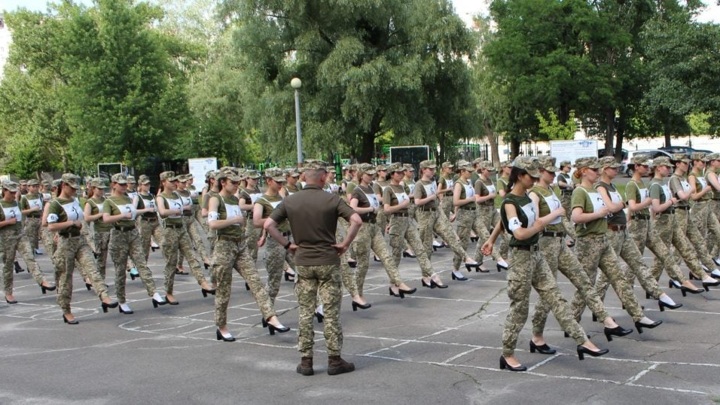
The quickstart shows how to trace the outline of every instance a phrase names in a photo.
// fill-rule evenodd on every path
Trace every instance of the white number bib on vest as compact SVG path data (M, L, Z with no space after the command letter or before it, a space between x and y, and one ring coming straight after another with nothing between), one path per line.
M690 186L688 182L684 180L682 180L680 181L681 187L682 187L684 192L690 192Z
M125 214L130 213L131 215L131 220L135 220L137 216L137 212L136 208L132 203L124 204L118 204L113 201L113 204L117 207L120 212L120 213Z
M465 190L466 198L469 198L474 197L475 193L474 189L475 188L470 185L468 185L462 184Z
M496 187L493 185L486 185L486 187L490 195L491 194L496 193Z
M16 218L17 223L22 221L22 213L19 208L18 206L12 206L14 207L3 208L4 215L6 220L12 218Z
M395 193L397 199L399 204L409 199L408 195L406 193L402 192L403 193Z
M431 182L430 184L423 184L425 191L427 197L431 196L437 193L437 186L435 182Z
M543 196L543 197L549 208L551 212L561 207L561 202L559 198L554 194L556 193L552 193L548 196ZM562 222L562 217L558 217L550 223L550 225L554 225L558 224Z
M701 189L704 189L707 185L707 180L705 178L697 177L696 178L700 184L701 185Z
M531 202L521 207L521 208L525 214L528 219L527 229L533 226L537 216L535 211L535 207L533 203Z
M30 208L37 208L42 209L43 202L42 198L37 198L39 199L27 199L28 204Z
M84 219L84 215L79 203L79 201L76 197L73 201L62 205L62 207L68 217L68 221L72 222L75 221Z
M164 196L163 197L168 205L170 210L177 210L181 212L183 205L182 199L178 196L177 197L179 198L168 198ZM171 215L167 217L169 218L181 218L183 214L174 214L176 215Z
M599 193L595 192L587 192L589 198L592 204L593 208L593 212L598 212L603 208L605 207L605 204L602 198Z
M240 206L238 205L229 204L225 203L224 199L222 200L225 204L226 214L226 219L230 219L239 217L243 215ZM233 224L233 226L240 226L240 224Z

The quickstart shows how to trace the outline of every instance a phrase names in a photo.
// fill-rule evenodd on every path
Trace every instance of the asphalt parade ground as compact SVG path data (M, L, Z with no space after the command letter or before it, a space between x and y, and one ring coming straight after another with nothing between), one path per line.
M260 324L261 316L241 277L235 272L228 324L237 341L229 343L215 340L214 299L203 297L193 276L177 276L175 286L179 306L164 305L155 310L140 280L128 281L128 301L135 313L125 316L115 309L103 314L94 292L88 292L76 270L72 307L80 325L64 325L53 291L44 296L27 272L15 275L16 306L0 302L0 404L373 404L562 404L720 404L720 289L684 298L677 289L667 289L667 275L660 282L673 299L685 306L677 310L660 312L656 301L647 299L638 285L634 289L649 318L663 320L662 326L606 342L601 324L592 322L587 309L581 324L596 344L611 351L604 357L578 360L573 339L566 339L556 320L550 314L545 335L547 343L559 350L555 356L529 353L530 317L519 339L516 355L530 369L523 374L498 370L503 324L507 313L506 272L496 272L493 261L485 260L490 273L467 273L469 282L451 281L452 251L441 248L431 260L449 289L422 288L416 259L403 258L400 275L418 292L403 299L389 296L387 277L380 264L371 261L365 295L373 308L353 312L347 293L343 300L341 318L344 331L343 358L356 364L356 372L329 377L321 324L316 324L315 376L306 377L294 372L300 358L296 348L297 306L291 283L284 280L275 306L281 321L293 331L272 336ZM611 289L605 301L611 314L624 328L634 326ZM158 250L151 254L150 264L157 286L162 286L164 260ZM558 276L563 295L570 301L574 289L562 276ZM49 281L53 279L47 254L37 258ZM114 267L109 263L107 282L114 297ZM257 263L263 278L265 274L262 249ZM532 305L538 299L533 291Z

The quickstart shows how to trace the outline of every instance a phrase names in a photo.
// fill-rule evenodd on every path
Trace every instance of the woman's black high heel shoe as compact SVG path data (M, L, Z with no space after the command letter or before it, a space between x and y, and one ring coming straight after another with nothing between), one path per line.
M665 308L672 309L677 309L683 306L682 304L677 304L673 305L663 302L665 301L659 300L658 299L658 303L660 311L663 312Z
M529 344L531 353L535 353L535 351L537 351L541 354L551 355L556 353L556 350L550 347L549 345L545 344L539 346L537 345L531 340Z
M90 283L85 282L85 284L87 291L90 291L92 287L92 284Z
M423 287L428 287L432 289L436 288L445 289L443 288L448 288L448 285L442 284L442 285L437 283L432 279L431 279L429 284L428 285L425 281L421 279ZM407 294L411 294L411 293L403 291L403 293Z
M40 285L40 286L42 293L42 294L46 294L47 291L52 291L56 290L57 286L44 286Z
M221 333L219 329L217 329L216 332L216 336L217 340L222 340L226 342L232 342L236 340L231 334L229 337L227 337Z
M318 313L320 312L315 312L315 316L317 319L318 323L323 323L324 319L324 314ZM265 327L267 326L267 322L265 322Z
M177 301L170 301L167 296L163 297L165 298L165 302L169 305L179 305L179 302Z
M456 276L456 275L453 271L451 274L452 280L463 281L467 281L468 279L468 278L461 275L460 276Z
M288 327L283 326L281 327L277 327L273 325L268 323L268 328L270 336L271 335L275 335L275 332L282 333L284 333L290 331L290 328Z
M284 277L285 281L292 282L294 282L295 278L295 274L287 273L289 272L284 272Z
M692 280L699 280L699 278L695 276L691 271L689 274L689 279Z
M250 291L250 288L248 283L246 281L245 284L245 289L248 291Z
M389 287L389 295L391 296L398 297L402 299L404 298L404 296L403 292L399 290L399 292L397 293L393 292L392 287Z
M63 315L63 319L64 323L71 325L75 325L79 324L79 321L77 319L69 320L66 317L64 313Z
M587 354L593 357L598 357L606 354L610 351L607 349L602 349L598 351L594 351L585 347L586 346L578 345L577 348L577 352L579 360L584 360L584 354Z
M692 289L681 285L679 288L680 289L683 296L684 298L688 292L692 294L698 294L703 292L704 290L699 288L697 289Z
M431 279L431 282L430 283L426 283L424 279L421 279L421 283L423 287L425 287L433 289L437 287L437 286Z
M418 257L414 254L408 253L407 251L403 251L402 257L403 256L405 258L415 258Z
M208 294L213 295L217 294L215 289L209 289L201 288L201 292L203 296L203 297L207 297Z
M503 266L499 264L497 264L497 271L500 272L503 270L508 270L508 267L507 266Z
M521 365L515 367L508 364L505 358L501 356L499 362L499 366L501 370L507 369L514 372L520 372L527 371L527 367Z
M605 327L604 329L604 333L608 342L612 342L612 336L615 336L620 337L625 336L633 332L633 330L631 329L625 329L620 326L616 326L618 327L612 328Z
M399 293L402 295L410 295L414 294L417 290L417 288L413 288L409 290L405 290L401 289L398 286Z
M16 274L19 273L24 272L24 269L20 266L19 262L15 261L14 264L14 270Z
M354 268L358 267L357 266L357 261L348 261L347 264L348 262L349 267Z
M101 302L101 307L104 313L106 313L108 312L108 308L114 308L118 307L119 303L117 302L113 302L109 303Z
M365 304L361 304L354 301L352 301L352 307L353 311L357 311L357 308L364 309L362 310L368 309L372 306L371 305L370 303Z
M640 322L639 321L635 322L635 326L638 331L639 334L641 334L643 328L652 329L662 324L662 320L657 320L659 321L656 321L651 324L644 324Z

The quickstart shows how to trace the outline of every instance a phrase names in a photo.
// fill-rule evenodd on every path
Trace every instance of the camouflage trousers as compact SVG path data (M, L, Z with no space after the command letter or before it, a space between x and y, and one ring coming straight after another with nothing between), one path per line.
M340 313L342 297L340 270L338 265L308 266L298 265L297 270L297 281L295 287L299 308L298 335L298 349L302 357L313 357L314 334L313 319L317 304L317 298L322 301L324 313L324 336L329 356L340 356L343 343L343 335L340 320Z
M665 269L670 278L684 284L687 279L683 274L677 262L674 258L665 241L671 242L672 236L671 229L668 229L670 232L662 238L654 222L648 219L640 219L638 218L631 221L629 227L629 231L638 249L638 251L642 253L647 246L650 250ZM629 281L632 286L634 279L634 275L630 274ZM656 275L651 271L652 278L658 279L660 275Z
M240 238L232 238L220 236L216 244L212 257L213 269L218 281L215 297L215 325L223 328L227 323L227 310L231 294L233 268L245 279L265 321L276 315L271 301L264 287L245 242Z
M349 227L349 223L343 218L338 218L338 225L336 229L336 239L338 243L342 242L347 234ZM354 247L352 243L346 253L346 257L356 259L356 255L354 251Z
M268 274L267 285L267 293L270 299L273 304L279 292L282 278L285 268L285 263L289 264L291 268L295 268L294 259L290 253L272 237L268 237L266 240L265 250L266 260L266 269ZM290 234L288 233L284 235L290 240Z
M568 193L563 192L561 191L560 199L561 201L561 205L564 209L565 211L565 216L564 216L566 221L571 222L572 206L571 208L572 191Z
M717 255L712 253L715 252L717 246L720 242L720 223L712 210L713 200L707 200L703 201L697 201L691 211L691 215L690 215L692 222L697 228L700 234L705 241L706 248L709 254L715 256Z
M686 231L687 239L695 250L700 261L703 264L709 269L714 269L716 266L709 251L708 251L705 238L700 233L694 222L690 219L689 210L677 210L676 208L675 217L676 222L681 222L686 224Z
M203 263L210 263L211 257L210 251L206 245L207 237L203 231L199 223L196 221L194 216L184 216L183 218L187 230L195 250L198 252ZM179 252L178 262L181 266L184 260L184 256L182 252Z
M110 237L110 232L99 232L95 231L93 235L94 239L95 254L97 266L97 270L103 280L105 280L106 275L106 271L108 252Z
M73 285L73 275L76 264L84 278L88 278L100 299L108 298L107 289L100 275L97 270L92 251L86 242L84 236L67 237L59 236L56 250L53 256L53 260L56 268L56 279L58 282L58 292L57 301L64 313L71 313L70 305L72 297Z
M657 281L643 261L643 255L638 249L637 245L630 235L627 229L619 231L608 230L607 234L609 242L618 257L622 258L627 265L621 267L627 283L632 286L633 280L636 278L645 291L655 299L659 299L663 292L660 288ZM603 299L609 286L608 279L604 273L600 273L596 282L596 289Z
M54 239L55 233L50 231L47 226L43 226L40 231L44 246L46 250L46 254L53 256L56 249L56 243Z
M20 253L26 263L28 270L37 284L41 285L45 280L44 276L34 258L33 252L29 242L23 232L19 230L12 229L12 227L7 227L3 229L0 227L0 252L2 252L3 264L3 282L5 295L13 295L13 287L14 263L16 256L16 252Z
M149 296L152 296L156 290L152 274L148 267L142 247L142 241L137 228L127 231L122 231L118 229L112 229L109 245L109 251L115 267L116 276L115 281L116 293L119 303L126 303L126 296L125 292L127 273L127 264L128 258L132 259Z
M414 226L411 226L412 220L408 217L393 214L390 220L389 237L389 241L392 251L392 256L396 268L399 264L405 247L405 241L409 244L413 250L421 269L422 277L431 277L434 273L433 267L420 239L418 231Z
M248 251L254 263L257 261L258 249L257 243L260 237L262 231L260 228L256 228L253 223L253 220L249 218L246 218L244 239L247 243Z
M177 228L165 227L162 231L162 241L161 248L166 260L166 264L164 272L165 278L165 290L168 294L172 294L174 290L174 281L178 260L178 252L182 251L188 259L192 274L200 285L206 282L199 262L194 254L189 236L184 226Z
M432 256L433 248L434 233L437 233L450 247L454 253L453 262L454 270L458 270L468 256L460 242L460 240L450 224L449 220L441 210L425 211L419 209L417 214L419 229L419 234L429 258Z
M151 220L149 221L142 218L137 220L137 227L139 231L141 240L141 247L147 261L150 253L153 237L157 243L162 245L162 228L160 225L158 220Z
M516 347L519 334L527 320L529 309L529 301L531 293L531 286L539 295L541 300L545 302L550 308L563 329L579 344L586 342L586 334L582 327L572 318L569 305L560 292L555 279L548 265L540 251L533 251L511 248L513 260L509 265L507 277L508 283L508 296L510 300L510 308L506 318L502 337L503 345L503 356L512 356Z
M450 218L453 212L454 208L453 202L453 198L452 194L448 195L445 195L442 199L440 203L440 208L447 218Z
M678 262L677 253L683 259L692 273L700 279L705 278L705 273L702 268L702 264L697 256L697 253L687 238L687 230L688 224L686 215L684 221L677 217L677 211L675 214L657 215L654 223L654 227L658 232L660 239L664 241L671 241L670 252L673 264ZM656 257L652 270L653 277L659 279L663 269L662 262Z
M599 295L577 258L565 243L563 237L542 236L539 241L540 250L553 276L556 277L556 272L559 271L573 284L579 294L583 297L585 304L597 318L598 320L602 321L609 316ZM535 307L535 312L532 321L534 334L542 334L545 328L548 313L551 309L551 305L543 300L541 298Z
M712 199L710 203L709 209L715 217L714 222L711 218L712 223L711 229L716 229L716 230L720 229L720 199ZM717 239L719 242L714 244L714 245L710 250L711 256L716 256L720 255L720 242L720 238ZM717 222L717 226L713 224ZM718 235L715 236L718 237Z
M478 205L478 214L485 228L488 230L486 238L479 238L478 247L481 247L484 242L489 236L495 226L500 220L500 213L495 209L494 205L490 206L484 206ZM499 235L500 241L500 246L498 252L499 257L505 258L508 256L509 248L507 234L504 232ZM482 262L482 255L479 256L479 248L476 254L476 259L478 262Z
M353 242L357 256L358 265L356 275L356 285L359 295L362 296L364 289L364 283L369 266L369 255L370 249L381 260L388 276L390 283L397 286L402 283L397 266L390 253L386 242L381 232L380 228L376 223L368 222L364 222L358 232L357 236Z
M26 217L23 218L24 228L24 232L29 242L32 249L35 250L39 248L39 244L41 223L41 218Z
M457 226L457 234L459 238L461 246L467 251L470 240L471 231L474 231L478 237L478 241L476 251L473 256L478 263L482 263L484 259L479 247L489 238L489 232L484 226L476 210L467 210L461 208L457 210L456 220ZM492 254L493 260L498 261L501 257L497 250L494 248Z
M89 246L92 251L97 251L96 247L94 245L94 231L90 225L90 224L84 221L83 220L83 225L81 229L81 235L85 238L86 242Z
M605 274L627 311L634 321L639 321L644 315L636 298L619 265L619 260L610 243L608 236L604 235L589 235L577 238L575 249L576 254L591 283L595 285L598 267ZM582 296L577 291L572 303L575 319L580 319L585 307L585 302Z
M353 250L354 244L352 244L348 250L341 258L341 262L340 267L342 283L350 294L353 298L359 294L356 279L356 274L352 268L348 265L348 259L355 254ZM342 243L346 234L348 223L343 219L339 217L335 235L337 243ZM345 231L342 231L343 227L343 222L345 226ZM355 260L360 260L356 258Z
M382 235L384 235L388 222L388 217L387 215L382 208L377 212L376 219L376 223Z

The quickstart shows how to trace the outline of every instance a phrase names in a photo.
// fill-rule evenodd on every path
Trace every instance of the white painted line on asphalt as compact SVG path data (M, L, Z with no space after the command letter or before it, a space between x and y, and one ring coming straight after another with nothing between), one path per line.
M651 371L656 369L660 364L659 363L656 363L652 364L647 368L641 371L635 375L626 380L626 383L634 383Z

